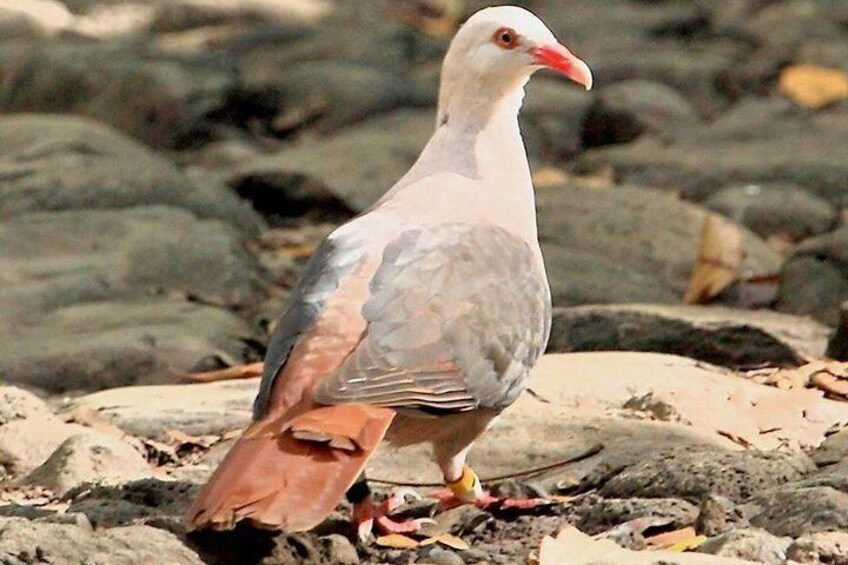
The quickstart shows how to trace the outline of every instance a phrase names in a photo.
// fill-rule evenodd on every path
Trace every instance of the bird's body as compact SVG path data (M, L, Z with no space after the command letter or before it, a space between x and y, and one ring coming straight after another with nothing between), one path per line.
M568 66L583 83L591 80L585 65L559 46L541 22L523 9L506 7L484 10L473 16L454 39L443 68L437 129L414 166L370 211L335 230L315 253L271 339L253 423L236 444L188 512L189 527L230 527L241 518L260 525L294 531L312 528L331 512L359 477L369 456L383 440L397 446L430 442L448 484L462 481L466 451L497 415L520 395L527 374L545 348L550 328L550 293L537 237L533 186L517 120L525 83L545 53ZM506 40L525 41L520 53L501 55L518 49Z

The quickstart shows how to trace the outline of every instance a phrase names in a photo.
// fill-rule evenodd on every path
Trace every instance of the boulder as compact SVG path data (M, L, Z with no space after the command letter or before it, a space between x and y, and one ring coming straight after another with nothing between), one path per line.
M804 535L794 541L787 550L787 558L795 562L807 564L829 563L836 564L848 562L848 532L822 532Z
M198 555L187 547L172 533L147 526L132 526L96 531L78 525L34 522L21 518L0 518L3 535L0 541L0 559L11 563L38 562L108 563L118 565L130 565L134 563L167 563L175 565L204 565Z
M633 304L629 305L585 306L554 309L551 337L548 346L549 352L600 351L604 350L647 351L680 355L731 368L762 365L798 365L807 357L818 358L824 355L831 329L808 318L780 314L764 310L746 311L714 306L697 306Z
M735 530L719 535L708 540L698 548L698 552L727 557L734 557L768 565L782 565L786 563L787 557L787 549L792 542L790 537L777 537L764 530L753 528Z
M705 213L701 208L659 191L634 187L588 188L573 180L565 183L537 189L537 204L539 232L555 306L570 306L593 303L634 302L659 303L678 303L686 290L697 255ZM780 259L760 238L742 228L742 243L746 256L740 270L740 277L771 274L779 269Z
M4 149L0 162L0 176L4 177L3 198L0 202L0 220L11 219L30 212L129 208L134 206L167 205L182 208L201 218L223 220L251 235L257 233L263 226L261 218L222 184L195 181L186 177L171 163L113 128L90 119L72 116L24 113L0 117L0 144Z
M828 486L816 486L812 487L798 486L791 483L762 493L753 498L749 505L752 516L750 524L764 529L776 535L797 538L807 534L834 531L845 531L848 527L848 494Z
M153 470L143 456L134 448L117 437L95 432L88 432L69 437L59 447L42 465L32 471L23 479L23 483L44 486L59 496L63 496L74 488L87 483L107 482L124 482L150 476Z
M88 431L83 426L65 423L52 415L48 417L37 417L13 421L0 426L0 465L11 475L17 477L24 475L42 464L64 441L73 436Z

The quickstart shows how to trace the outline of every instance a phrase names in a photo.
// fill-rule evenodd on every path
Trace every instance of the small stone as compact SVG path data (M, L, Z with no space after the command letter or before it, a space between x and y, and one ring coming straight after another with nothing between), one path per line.
M459 536L469 533L477 529L483 524L492 520L492 516L488 513L472 505L465 505L437 514L434 518L437 524L424 524L420 532L423 536L437 536L441 534L448 533Z
M758 529L741 529L730 531L710 539L698 547L698 552L727 557L734 557L768 565L782 565L786 563L787 549L792 541L790 537L777 537L764 530Z
M795 562L807 564L819 564L844 565L848 564L848 532L840 531L836 532L821 532L802 536L794 541L787 550L787 558Z
M456 552L434 545L426 548L422 551L416 563L423 565L464 565L465 561Z
M575 525L580 530L591 535L598 534L611 528L632 520L644 518L653 519L661 519L667 522L667 528L672 529L682 528L691 525L697 514L697 509L695 505L684 500L669 498L658 498L646 499L636 498L622 499L611 498L599 500L578 513L583 515Z
M839 464L844 461L848 460L848 426L831 435L829 435L821 445L810 453L811 459L820 467Z
M359 565L360 559L355 548L348 538L338 534L332 534L327 536L320 538L321 550L324 554L327 562L340 565Z
M25 419L33 417L48 418L52 416L52 413L45 402L26 390L12 386L0 386L0 426L7 424L11 421Z
M696 532L700 535L715 536L742 525L747 527L747 521L742 513L732 501L722 496L710 494L702 499L695 525Z
M843 302L840 307L839 320L838 326L830 340L827 350L826 355L833 359L843 361L848 361L848 302Z
M811 316L822 323L835 326L839 323L841 304L848 300L848 282L835 264L824 256L803 256L791 257L782 267L775 308L779 311L799 315Z
M40 485L48 488L61 496L80 484L102 482L124 482L151 476L152 470L143 456L135 449L125 442L114 436L92 432L87 432L70 437L39 467L31 472L24 480L25 484Z
M55 450L67 439L75 434L87 432L87 428L74 424L68 424L51 415L46 418L41 417L12 421L0 427L0 463L12 476L21 476L31 471L46 461Z

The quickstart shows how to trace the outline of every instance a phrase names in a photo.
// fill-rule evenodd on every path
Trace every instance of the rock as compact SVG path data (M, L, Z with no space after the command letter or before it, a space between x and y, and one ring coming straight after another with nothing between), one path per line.
M66 40L61 42L33 41L6 42L0 46L0 71L7 79L0 88L0 111L8 113L25 112L72 113L101 120L154 147L176 148L211 135L214 126L212 116L226 107L228 96L235 86L235 70L211 58L185 58L169 57L138 44L126 45L115 42L90 42ZM73 96L57 96L56 92L69 92L72 84Z
M749 505L752 513L751 524L764 529L776 535L796 538L809 533L846 530L848 526L848 494L827 486L801 487L789 484L761 494L754 498Z
M300 195L309 187L317 187L316 199L321 200L327 192L336 196L352 210L363 211L369 207L390 188L408 169L416 159L434 130L435 119L431 110L412 111L406 110L373 119L353 127L344 129L330 137L312 141L304 141L272 155L258 157L237 168L229 178L231 186L237 186L246 178L266 178L273 175L281 186L286 180L296 194ZM334 162L334 167L326 167L328 162Z
M820 467L838 464L848 459L848 426L833 434L828 436L822 444L816 449L810 453L811 459Z
M421 529L422 535L431 536L438 536L447 533L458 536L463 536L484 528L487 523L491 522L492 515L472 505L465 505L441 512L439 512L433 517L435 524L424 524Z
M28 391L12 386L0 386L0 427L10 423L10 422L32 418L45 419L50 419L53 415L46 403Z
M548 351L559 352L611 350L646 351L677 354L728 367L741 367L763 365L797 365L805 358L823 356L830 331L827 327L806 318L784 315L764 310L746 311L717 307L636 304L632 305L586 306L555 309Z
M326 557L327 562L339 565L357 565L361 562L355 548L348 538L338 534L333 534L321 538L322 550Z
M0 523L4 532L0 543L0 560L12 563L40 562L69 563L106 563L118 565L130 565L136 563L167 563L177 565L204 565L199 557L171 533L147 526L133 526L96 531L74 525L33 522L20 518L1 518Z
M720 495L711 494L702 498L699 508L699 512L694 524L697 534L711 537L724 533L737 527L744 527L748 526L747 520L740 509L730 500Z
M827 348L826 355L830 358L842 361L848 360L848 302L844 302L840 307L839 322L836 330L832 336Z
M641 499L637 498L627 499L605 498L592 505L583 512L579 522L574 525L583 532L593 535L601 533L617 525L639 518L657 518L669 521L666 527L673 529L683 528L692 524L698 513L697 507L690 503L683 500L658 498L654 499Z
M108 301L59 308L37 320L37 324L17 333L17 338L0 345L0 369L8 380L54 392L93 390L140 383L172 382L183 378L187 372L241 363L244 359L253 359L243 341L253 333L246 323L235 315L222 309L179 300L133 301ZM68 340L67 335L75 335L75 340Z
M724 452L713 449L696 449L681 447L666 452L654 454L650 459L626 468L601 487L599 494L606 497L680 498L697 501L710 494L717 494L738 502L743 501L760 491L799 479L814 469L812 462L804 455L792 455L776 452Z
M160 204L183 208L202 218L223 220L252 235L264 226L260 217L223 185L206 182L195 182L184 175L172 164L113 128L86 118L40 114L16 114L0 117L0 144L5 148L0 161L0 174L4 179L4 197L0 205L0 219L13 218L29 212L72 210L111 209Z
M285 130L301 126L304 119L321 132L327 132L374 117L379 114L405 106L417 105L416 94L409 81L403 76L378 67L346 61L308 61L290 66L282 73L277 73L276 78L269 86L277 90L284 105L284 112L274 123Z
M629 142L644 134L650 134L665 138L674 138L677 132L689 128L696 129L700 121L698 115L689 102L676 90L665 85L644 80L634 79L611 84L599 90L594 104L583 125L583 138L586 147L590 147Z
M755 233L764 238L774 235L780 236L796 241L827 232L835 226L838 220L838 211L834 205L821 198L808 193L798 186L775 183L763 185L755 184L727 187L715 193L703 203L706 207L727 217L745 226Z
M531 162L538 161L553 163L572 158L583 149L583 124L592 104L592 98L584 92L566 87L558 80L541 80L541 76L527 84L527 94L519 118L522 133Z
M159 515L156 510L148 506L121 500L86 499L72 504L67 508L71 512L84 515L95 528L111 528L132 525Z
M252 403L259 383L254 380L243 381L223 381L217 383L114 388L74 399L68 408L71 411L82 409L92 410L129 434L159 440L167 439L167 431L178 430L191 435L223 434L245 426L251 421Z
M735 557L769 565L781 565L787 562L787 549L792 542L791 538L774 536L766 531L758 529L742 529L728 532L712 538L708 540L698 548L698 552L727 557Z
M107 482L124 482L150 476L153 471L144 457L135 449L117 437L95 432L88 432L72 436L63 442L55 452L40 466L28 474L22 481L26 484L45 486L59 496L63 496L73 488L86 483Z
M799 314L810 314L824 323L835 326L839 321L839 309L842 303L848 300L848 238L848 228L843 227L833 232L806 240L797 247L793 255L784 265L781 273L776 308L781 311Z
M52 416L16 420L0 426L0 464L11 474L15 476L21 476L33 470L47 460L50 456L64 441L70 437L88 430L82 426L64 423L57 418Z
M439 547L438 544L434 544L419 553L419 558L415 563L423 565L462 565L466 562L458 554L453 551Z
M802 536L794 541L787 550L787 558L795 562L808 564L827 563L838 565L848 563L848 532L821 532Z
M537 191L537 205L540 236L555 305L566 306L594 303L629 302L678 303L686 290L697 253L704 213L702 209L658 191L631 187L605 188L585 188L574 182L559 186L550 186ZM756 236L743 229L743 246L747 254L740 273L742 277L776 272L781 259Z
M747 105L736 112L729 112L711 126L694 129L671 145L646 137L629 144L594 149L581 155L575 164L577 172L588 173L612 172L618 182L667 189L695 201L705 200L717 191L730 185L765 184L777 182L795 184L837 206L847 205L848 195L844 189L848 171L848 164L842 157L848 150L848 115L835 110L818 113L787 113L783 106L759 112L759 106Z

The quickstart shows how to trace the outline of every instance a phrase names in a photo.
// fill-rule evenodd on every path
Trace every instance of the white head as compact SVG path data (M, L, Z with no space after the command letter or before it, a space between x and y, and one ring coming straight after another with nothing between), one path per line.
M493 106L514 92L519 93L530 76L540 68L549 68L559 72L588 89L592 87L592 76L589 67L558 42L553 34L538 17L525 9L513 6L503 6L480 10L469 18L454 37L443 64L440 100L440 119L454 110L448 107L460 102L464 111L473 113Z

